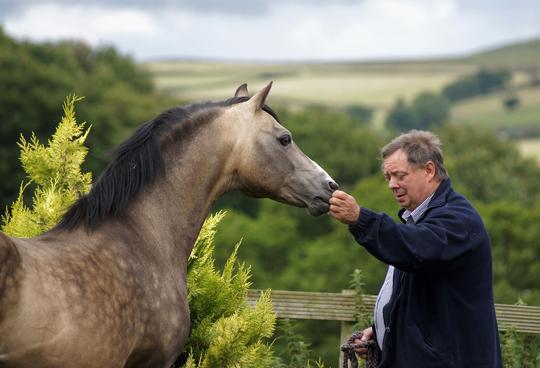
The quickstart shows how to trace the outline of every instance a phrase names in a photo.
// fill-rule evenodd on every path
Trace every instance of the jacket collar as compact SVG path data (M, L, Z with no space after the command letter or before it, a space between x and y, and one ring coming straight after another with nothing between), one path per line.
M426 210L422 216L417 220L420 221L424 218L428 211L434 208L443 206L447 201L448 194L451 189L451 179L445 179L440 183L433 196ZM402 219L402 215L406 209L403 208L399 210L398 215L402 222L404 223L406 222Z

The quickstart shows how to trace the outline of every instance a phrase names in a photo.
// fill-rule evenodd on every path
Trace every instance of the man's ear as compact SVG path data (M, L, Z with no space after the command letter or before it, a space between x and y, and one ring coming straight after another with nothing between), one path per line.
M428 180L430 180L430 181L436 177L436 167L433 161L429 160L425 165L425 167L424 167Z

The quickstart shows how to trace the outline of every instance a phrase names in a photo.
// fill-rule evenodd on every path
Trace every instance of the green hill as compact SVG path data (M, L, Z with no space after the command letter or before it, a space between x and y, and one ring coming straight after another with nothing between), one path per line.
M288 104L308 104L317 103L339 107L352 104L366 104L381 110L387 110L398 97L410 98L421 91L439 92L444 85L461 75L472 72L481 67L493 67L504 68L514 71L519 79L525 74L538 73L540 66L540 38L513 44L458 58L369 62L325 63L239 63L212 61L196 61L174 60L151 62L144 65L152 72L158 88L186 101L227 97L239 84L246 82L253 88L259 88L273 79L276 87L272 93L276 102Z
M461 59L461 62L468 63L490 67L501 67L513 70L538 70L540 67L540 37L495 48L480 52Z

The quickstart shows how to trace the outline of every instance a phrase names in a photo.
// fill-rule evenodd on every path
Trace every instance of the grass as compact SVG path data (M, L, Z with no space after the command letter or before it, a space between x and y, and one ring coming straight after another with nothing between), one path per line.
M224 99L232 94L238 85L247 82L252 91L259 89L271 80L275 81L271 97L274 103L290 105L323 104L338 107L356 104L367 105L378 109L387 110L399 96L408 100L421 91L428 90L438 92L441 87L458 76L471 70L468 66L455 65L446 67L436 64L423 63L383 64L279 64L275 65L265 64L232 64L205 62L164 62L145 64L154 75L158 88L168 92L185 101Z
M274 87L270 96L270 103L290 108L301 107L312 104L320 104L338 108L354 105L368 106L374 110L373 125L378 128L383 128L386 115L398 98L411 99L417 94L424 91L439 92L444 85L463 74L472 72L474 67L453 62L426 62L343 64L332 63L320 64L313 63L273 64L228 63L210 62L193 62L180 61L149 63L145 65L154 76L158 88L185 102L212 100L221 100L231 96L240 84L247 83L252 94L270 81L274 81Z

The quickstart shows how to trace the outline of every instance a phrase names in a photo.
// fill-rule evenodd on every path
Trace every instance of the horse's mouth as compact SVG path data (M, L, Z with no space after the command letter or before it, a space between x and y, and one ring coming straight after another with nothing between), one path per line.
M307 206L308 212L313 216L319 216L328 212L329 210L329 205L328 200L330 199L325 199L321 197L315 197Z

